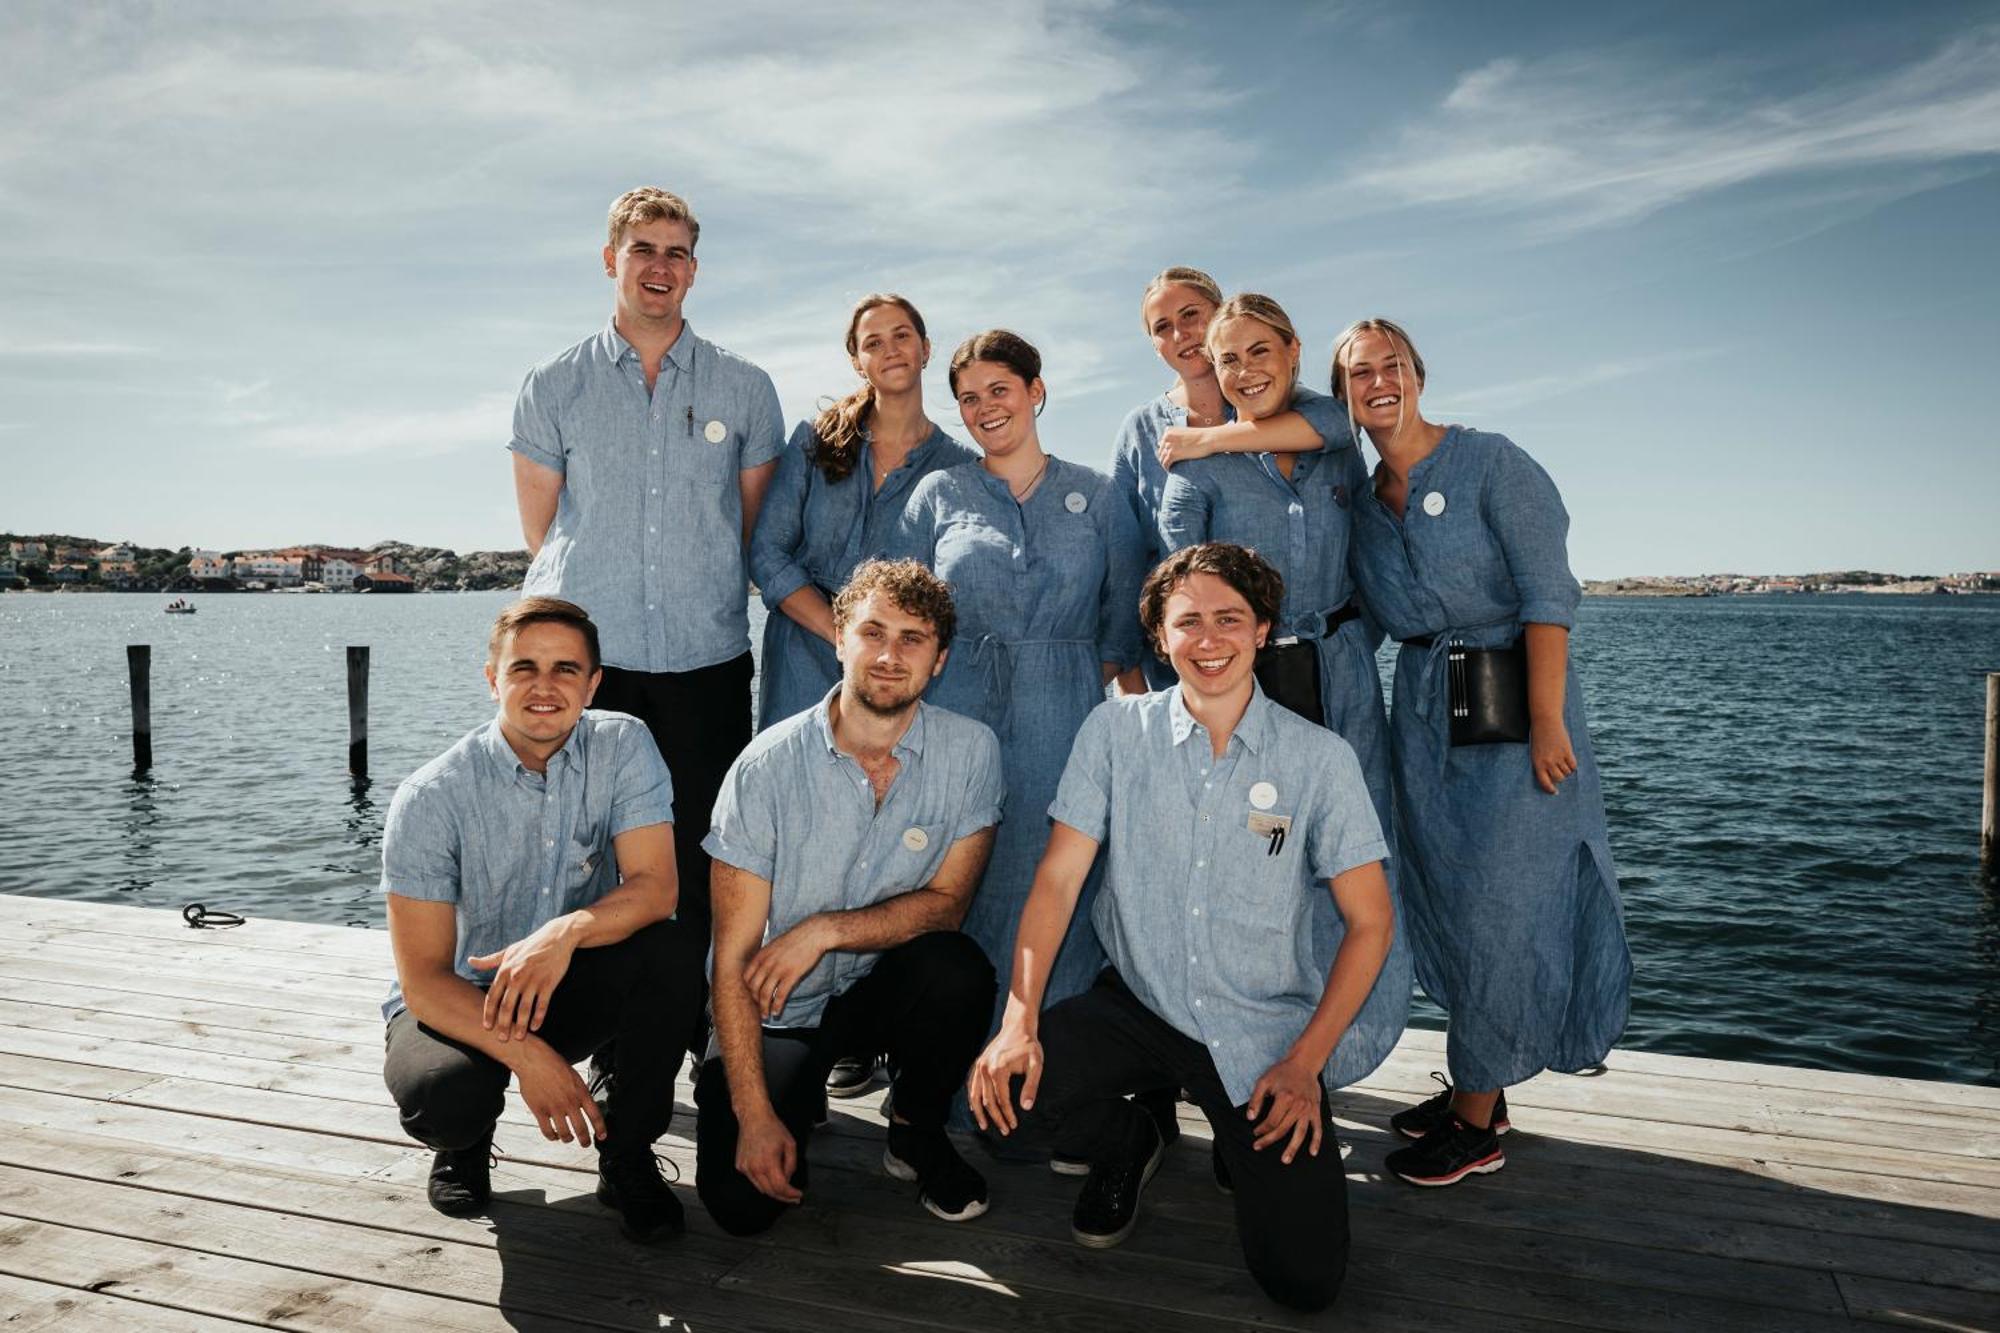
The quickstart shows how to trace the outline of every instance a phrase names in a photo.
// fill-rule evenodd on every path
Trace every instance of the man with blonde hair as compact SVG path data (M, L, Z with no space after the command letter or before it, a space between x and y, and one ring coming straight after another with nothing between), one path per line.
M602 263L614 286L614 310L604 329L531 370L517 398L511 447L522 530L533 559L522 591L560 596L583 606L599 626L605 657L599 705L633 714L646 722L673 777L681 819L676 833L683 916L706 928L708 863L699 846L721 775L750 738L752 659L748 634L745 543L785 438L780 404L770 378L761 369L697 336L684 320L684 301L696 278L699 225L684 198L647 186L625 193L611 207Z

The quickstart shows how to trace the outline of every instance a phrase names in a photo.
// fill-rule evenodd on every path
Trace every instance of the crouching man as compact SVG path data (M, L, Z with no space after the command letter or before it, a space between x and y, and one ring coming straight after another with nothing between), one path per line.
M675 1078L701 1003L703 937L673 922L677 890L669 775L645 726L631 716L585 710L600 679L596 628L579 607L552 597L530 597L506 607L493 626L485 674L499 713L401 783L385 822L382 881L399 981L387 1004L385 1078L409 1135L438 1151L428 1185L432 1206L453 1216L482 1212L490 1198L489 1149L511 1075L544 1137L598 1148L599 1199L621 1212L626 1235L649 1242L683 1230L682 1207L660 1176L651 1145L669 1127ZM615 1059L606 1102L600 1109L572 1064L615 1041Z
M1140 1193L1161 1159L1164 1144L1149 1115L1124 1096L1161 1085L1183 1087L1211 1123L1248 1267L1263 1289L1282 1304L1313 1311L1331 1302L1344 1276L1348 1239L1344 1175L1321 1077L1377 981L1394 932L1394 911L1382 864L1386 849L1357 758L1341 738L1268 701L1256 685L1252 665L1282 602L1282 578L1243 547L1216 542L1176 552L1151 573L1141 595L1141 623L1180 683L1161 691L1100 704L1081 728L1049 813L1056 823L1019 923L1012 984L1000 1029L975 1064L967 1091L979 1123L1078 1145L1092 1166L1073 1213L1074 1238L1093 1248L1118 1244L1134 1229ZM1091 989L1040 1013L1049 967L1100 845L1109 859L1092 917L1110 964ZM1343 928L1330 968L1315 962L1314 897L1331 889Z
M948 1107L985 1035L997 982L980 947L958 932L988 857L1004 794L997 739L984 724L920 702L947 653L956 618L947 586L917 562L869 561L858 568L831 607L843 680L819 705L765 729L728 770L704 847L711 857L713 1041L698 1080L697 1191L713 1219L733 1235L760 1233L802 1197L809 1182L805 1146L825 1107L825 1081L833 1061L853 1051L886 1051L896 1072L883 1166L893 1177L917 1182L922 1205L948 1222L974 1219L988 1206L985 1180L959 1156L944 1129Z

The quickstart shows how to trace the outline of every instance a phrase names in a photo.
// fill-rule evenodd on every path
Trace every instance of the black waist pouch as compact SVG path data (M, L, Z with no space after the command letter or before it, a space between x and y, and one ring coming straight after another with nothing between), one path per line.
M1316 725L1324 725L1324 715L1320 693L1317 653L1312 642L1296 642L1268 645L1258 651L1253 672L1262 690L1268 697Z
M1469 648L1455 642L1449 646L1447 658L1451 746L1526 742L1530 737L1525 643L1517 641L1512 647L1492 649Z

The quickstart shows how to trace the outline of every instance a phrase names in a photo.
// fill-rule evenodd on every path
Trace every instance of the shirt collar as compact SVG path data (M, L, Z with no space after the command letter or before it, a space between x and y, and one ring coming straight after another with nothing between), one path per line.
M1251 753L1262 753L1268 741L1271 721L1268 710L1272 706L1253 677L1253 693L1245 712L1232 734L1232 740L1240 738ZM1170 687L1170 730L1173 744L1178 748L1201 725L1187 709L1179 682Z
M509 776L533 773L521 760L504 736L499 719L497 715L486 724L481 735L481 744L493 762ZM584 763L583 737L586 715L581 715L564 744L550 759L551 766L560 759L573 770L581 770Z
M837 684L814 706L813 719L830 762L848 758L838 747L831 728L830 705L841 689L841 685ZM893 752L915 758L922 755L925 731L926 705L919 699L912 721L902 736L892 748Z
M601 350L608 361L615 365L629 355L637 360L637 352L616 327L615 316L609 317L599 339ZM698 340L693 333L691 324L684 320L682 330L666 353L665 360L672 363L678 370L685 372L692 369L695 346Z

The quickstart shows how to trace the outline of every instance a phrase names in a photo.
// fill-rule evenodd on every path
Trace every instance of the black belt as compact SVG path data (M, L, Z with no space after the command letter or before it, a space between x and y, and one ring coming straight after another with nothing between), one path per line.
M1433 647L1434 640L1431 636L1411 636L1400 641L1403 646L1427 649Z

